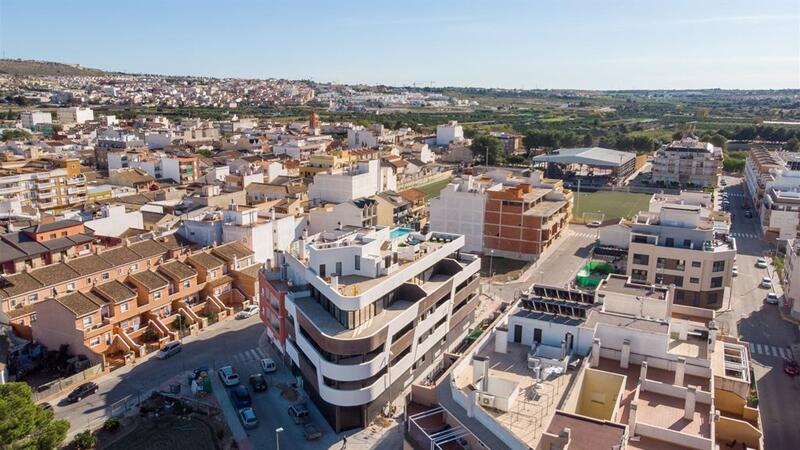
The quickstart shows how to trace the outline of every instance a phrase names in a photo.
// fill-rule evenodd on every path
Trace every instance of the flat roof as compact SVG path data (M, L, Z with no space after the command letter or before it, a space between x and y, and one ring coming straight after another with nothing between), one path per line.
M597 291L599 295L605 292L610 292L660 300L665 300L667 291L665 288L629 282L627 276L615 276L613 274L606 278Z
M579 164L603 167L619 167L627 163L636 157L633 153L598 147L585 147L581 148L564 148L555 150L551 153L533 157L533 162L544 162L560 164Z
M557 411L550 422L546 432L557 435L566 428L570 428L569 450L575 450L612 449L622 444L626 433L626 425L590 418L561 411Z

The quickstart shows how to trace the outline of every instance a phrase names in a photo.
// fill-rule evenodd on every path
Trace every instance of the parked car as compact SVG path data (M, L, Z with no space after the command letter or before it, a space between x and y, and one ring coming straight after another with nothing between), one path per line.
M53 405L48 402L44 402L37 405L41 408L45 410L53 410Z
M250 305L246 307L242 310L243 311L238 312L235 317L237 319L245 319L250 317L258 313L258 309L259 310L257 305Z
M221 380L225 386L233 386L238 385L240 381L239 376L234 370L232 366L225 366L220 368L218 372Z
M800 366L796 360L788 358L784 358L784 362L783 369L785 373L791 376L795 376L800 374Z
M76 388L68 395L66 399L71 403L75 403L88 396L97 392L98 388L97 384L91 382L80 384L77 388Z
M766 259L761 257L756 260L756 267L759 268L767 268L768 264Z
M720 183L722 186L726 186L727 185L727 181L726 183L725 179L721 179L720 182Z
M770 289L768 288L772 288L772 279L769 277L763 277L760 284L760 287Z
M303 432L306 440L314 440L318 439L322 437L322 432L311 423L306 423L303 428Z
M275 372L277 369L276 365L273 359L271 358L265 358L261 360L261 365L263 372L268 373Z
M268 388L267 382L263 374L257 373L259 374L254 374L249 376L249 382L251 386L255 392L262 392L267 390Z
M242 409L240 408L250 407L252 403L251 397L247 389L244 385L237 385L229 390L229 394L231 401L236 409Z
M738 266L733 266L732 269L732 276L736 277L737 275L738 277Z
M592 221L587 224L588 227L600 227L602 224L602 222L597 220L593 221Z
M238 410L238 415L240 420L242 424L245 429L255 429L258 425L258 420L255 411L252 407L246 407Z
M745 213L745 217L748 218L752 218L753 216L752 212L750 210L746 210Z
M293 420L297 424L303 424L307 423L309 419L309 415L307 407L304 403L296 403L298 404L291 405L288 409L288 413Z
M157 358L163 360L168 358L178 353L182 350L182 343L179 341L175 341L166 344L161 348L157 354Z
M772 292L768 293L765 299L765 302L772 305L775 305L779 304L779 298L777 294Z

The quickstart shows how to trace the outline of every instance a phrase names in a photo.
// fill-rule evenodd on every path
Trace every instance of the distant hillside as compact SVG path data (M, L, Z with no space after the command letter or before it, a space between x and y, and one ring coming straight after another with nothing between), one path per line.
M85 68L75 65L44 61L32 60L8 59L0 59L0 74L8 74L16 76L100 76L105 75L108 73L98 69Z

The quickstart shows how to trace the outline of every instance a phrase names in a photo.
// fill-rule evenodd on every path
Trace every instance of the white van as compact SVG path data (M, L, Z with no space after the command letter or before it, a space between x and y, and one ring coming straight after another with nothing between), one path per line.
M271 358L265 358L261 360L261 365L263 372L268 373L275 372L277 369L276 365L273 359Z
M239 384L239 376L234 370L232 366L225 366L218 369L219 376L221 380L225 386L234 386Z

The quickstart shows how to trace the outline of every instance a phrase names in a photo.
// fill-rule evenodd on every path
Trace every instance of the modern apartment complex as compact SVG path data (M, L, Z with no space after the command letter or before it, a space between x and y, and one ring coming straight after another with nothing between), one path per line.
M91 108L81 107L71 107L67 108L59 108L57 111L57 118L60 124L65 125L83 124L86 122L94 120L94 113Z
M298 240L276 272L262 273L261 280L262 317L276 346L286 352L304 380L304 387L337 432L365 426L414 380L426 374L451 348L460 343L468 331L478 300L480 258L462 252L464 236L437 232L425 235L400 229L344 227Z
M656 183L675 184L682 186L693 186L698 187L717 186L721 172L723 156L722 149L690 137L686 137L680 140L670 143L656 151L652 164L652 181Z
M48 160L37 160L15 161L4 165L0 170L0 201L7 200L20 200L23 205L27 205L40 210L55 210L82 204L86 202L87 189L85 176L81 172L79 159L56 159Z
M759 218L761 232L764 238L771 241L795 239L800 231L800 160L794 156L782 158L775 152L770 152L762 148L752 149L746 161L745 170L745 182L747 199L751 202Z
M170 179L180 184L188 184L197 181L199 174L197 157L191 156L185 157L160 154L151 154L145 151L115 151L106 153L108 171L122 169L133 168L142 170L155 179Z
M791 314L795 319L800 319L800 249L799 242L795 239L787 241L784 272L783 276L784 284L784 293L786 299L792 307Z
M630 240L628 246L627 273L635 282L675 287L675 303L710 308L718 308L723 304L725 288L730 286L736 251L736 240L729 235L729 224L726 214L713 212L700 205L687 203L679 200L654 196L649 209L636 215L629 224L630 230Z
M766 184L774 179L773 172L781 170L784 166L784 161L780 158L776 152L767 150L766 148L759 147L751 150L746 160L744 172L745 200L746 204L753 206L756 212L760 211L763 200Z

